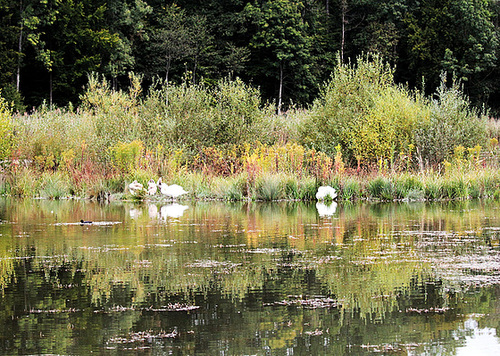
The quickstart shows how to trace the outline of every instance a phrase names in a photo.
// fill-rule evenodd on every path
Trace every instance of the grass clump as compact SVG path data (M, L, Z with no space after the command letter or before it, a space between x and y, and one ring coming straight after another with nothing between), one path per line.
M280 175L267 175L260 178L258 182L257 181L256 198L257 200L272 201L284 199L284 191Z
M54 173L48 172L44 172L40 177L40 186L38 194L41 197L49 199L60 199L65 197L69 197L71 193L70 188L70 184L67 175L63 174L59 172Z
M361 188L361 184L360 183L357 179L351 178L347 178L343 183L341 186L339 197L343 200L355 200L362 196Z

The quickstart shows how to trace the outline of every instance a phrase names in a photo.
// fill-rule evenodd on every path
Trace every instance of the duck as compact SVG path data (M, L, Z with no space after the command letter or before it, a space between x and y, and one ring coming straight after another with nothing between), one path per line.
M128 189L129 187L130 194L134 195L138 192L144 189L142 184L137 182L137 180L134 180L133 182L129 184Z
M189 193L190 192L185 191L181 186L176 184L170 185L161 182L161 176L158 181L158 184L160 188L160 192L164 195L170 198L174 199L182 195Z
M86 221L82 219L81 218L80 223L81 225L85 225L92 224L92 221Z
M337 197L337 193L335 189L333 187L329 186L320 186L316 194L316 199L321 201L327 199L328 197L333 200Z
M153 179L150 179L148 182L148 189L147 191L148 195L155 195L157 191L157 185Z

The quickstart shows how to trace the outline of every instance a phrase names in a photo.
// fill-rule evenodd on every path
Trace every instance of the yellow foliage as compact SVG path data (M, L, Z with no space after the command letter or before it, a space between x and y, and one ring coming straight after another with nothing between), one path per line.
M123 173L130 173L139 165L139 161L142 155L144 148L144 146L142 142L138 140L133 141L128 143L124 143L120 142L110 148L113 160L113 163L116 169Z

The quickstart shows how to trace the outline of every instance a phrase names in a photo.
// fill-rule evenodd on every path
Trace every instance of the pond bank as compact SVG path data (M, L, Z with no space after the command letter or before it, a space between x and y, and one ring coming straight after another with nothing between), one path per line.
M179 184L190 193L177 199L184 200L264 201L295 200L305 201L314 200L318 187L322 185L330 185L338 191L337 199L343 201L371 200L380 201L422 201L443 200L500 199L500 170L493 168L474 169L449 171L443 174L433 172L419 173L395 173L383 172L362 175L352 174L336 174L327 179L304 175L298 176L291 173L268 173L252 175L246 172L225 177L209 175L196 172L182 172L174 174L170 177L163 177L164 182ZM158 191L155 196L147 196L146 192L135 197L129 193L127 186L135 180L147 187L147 182L151 179L157 180L159 177L148 171L137 171L127 175L81 180L74 179L76 175L63 172L38 172L26 169L0 174L0 194L9 196L36 197L55 199L74 197L103 201L112 200L136 200L149 199L153 200L164 199Z

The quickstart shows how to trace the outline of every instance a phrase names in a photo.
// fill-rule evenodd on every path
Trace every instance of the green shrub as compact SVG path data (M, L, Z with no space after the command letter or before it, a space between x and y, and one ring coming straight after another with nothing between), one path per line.
M68 177L61 173L46 172L41 175L40 180L40 188L39 195L44 198L53 199L58 199L70 196L70 186L69 182Z
M468 197L468 186L464 179L461 176L454 179L445 179L443 183L443 197L447 199L462 199Z
M424 191L426 199L433 200L438 200L443 198L443 179L439 179L434 177L430 177L425 180L424 189Z
M38 185L38 178L35 172L26 168L22 168L14 171L11 177L12 181L10 194L15 196L28 197L35 197L37 193Z
M110 148L112 159L116 169L122 173L126 174L130 173L139 168L139 161L142 155L144 148L142 142L138 140L133 141L128 143L124 143L120 142L116 144Z
M11 114L7 104L4 98L0 96L0 161L10 158L11 152L14 145L14 126L11 118Z
M231 80L225 79L218 82L212 89L200 84L193 85L186 82L179 85L166 85L158 84L151 89L140 108L140 134L147 147L151 148L161 144L171 147L184 148L192 154L197 153L200 148L205 147L235 145L259 140L268 141L272 140L270 130L271 124L263 119L271 113L269 107L261 108L261 99L259 91L244 83L239 79Z
M412 175L408 174L402 174L404 175L399 175L394 178L394 185L395 197L398 199L406 198L410 191L416 192L419 191L424 191L424 187L423 182L419 180L417 176Z
M425 191L422 189L414 188L409 189L404 197L404 199L405 199L409 201L420 201L425 200Z
M96 138L94 144L96 149L103 154L108 153L107 148L113 146L119 142L129 142L139 138L138 133L139 118L138 107L140 103L139 96L141 93L141 77L131 74L130 79L132 83L128 92L112 90L109 84L104 78L100 81L98 75L92 74L89 78L88 84L85 92L81 97L83 109L92 115Z
M297 198L303 200L314 200L316 199L317 187L317 183L315 178L311 177L304 177L299 181L298 188L298 194Z
M381 177L376 177L376 178L368 182L367 187L367 192L369 197L377 199L393 199L392 186L391 182L387 178Z
M452 156L455 148L459 146L466 147L485 146L487 139L487 122L484 116L475 110L471 108L469 101L464 95L459 85L455 80L449 88L443 74L440 86L437 91L436 97L438 98L430 103L430 116L429 120L424 120L420 122L419 126L415 132L415 143L419 158L421 162L431 166L437 165Z

